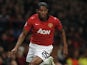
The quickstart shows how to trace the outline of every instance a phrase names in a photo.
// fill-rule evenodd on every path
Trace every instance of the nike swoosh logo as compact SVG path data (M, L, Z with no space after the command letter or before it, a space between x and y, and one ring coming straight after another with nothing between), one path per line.
M38 25L40 24L36 24L34 25Z

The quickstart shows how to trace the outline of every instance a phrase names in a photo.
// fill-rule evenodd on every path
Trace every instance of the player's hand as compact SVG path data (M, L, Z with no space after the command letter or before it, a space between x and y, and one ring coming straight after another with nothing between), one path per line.
M13 55L14 57L17 52L17 48L13 48L10 53L11 57Z
M63 51L64 56L67 56L68 54L68 47L66 46L64 46Z

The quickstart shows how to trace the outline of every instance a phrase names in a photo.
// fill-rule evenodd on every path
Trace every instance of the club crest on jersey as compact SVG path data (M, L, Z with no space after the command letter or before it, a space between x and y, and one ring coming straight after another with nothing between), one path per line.
M49 35L51 31L49 30L43 30L41 27L37 32L37 33L45 35L45 34Z
M48 23L48 27L52 28L53 26L53 24L52 23Z

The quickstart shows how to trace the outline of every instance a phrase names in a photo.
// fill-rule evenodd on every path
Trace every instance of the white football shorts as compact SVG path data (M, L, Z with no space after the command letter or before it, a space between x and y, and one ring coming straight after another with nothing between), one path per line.
M46 46L44 46L32 43L31 41L29 45L29 50L26 58L26 62L31 62L34 57L36 56L40 57L43 61L49 57L53 49L53 46L52 45Z

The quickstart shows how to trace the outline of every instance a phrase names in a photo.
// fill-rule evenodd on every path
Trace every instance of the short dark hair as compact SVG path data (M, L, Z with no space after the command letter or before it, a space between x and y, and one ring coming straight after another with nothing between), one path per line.
M38 10L41 6L45 6L48 10L48 4L45 2L40 2L37 4L37 8Z

